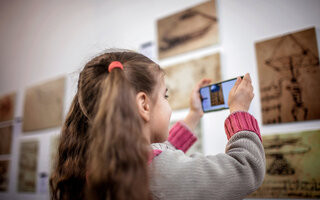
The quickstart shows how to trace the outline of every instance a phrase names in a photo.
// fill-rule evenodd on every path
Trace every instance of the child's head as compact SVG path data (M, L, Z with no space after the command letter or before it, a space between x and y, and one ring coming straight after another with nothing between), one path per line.
M107 199L124 199L128 196L132 199L148 199L148 168L147 164L150 153L150 142L159 142L165 140L167 136L171 109L166 99L166 89L162 69L155 63L143 55L129 51L119 51L106 53L96 57L86 64L79 76L77 92L72 102L70 109L63 127L59 147L58 161L50 181L53 199L83 199L86 186L86 174L89 181L88 193L92 199L100 198ZM115 60L122 63L124 69L116 68L108 73L108 65Z

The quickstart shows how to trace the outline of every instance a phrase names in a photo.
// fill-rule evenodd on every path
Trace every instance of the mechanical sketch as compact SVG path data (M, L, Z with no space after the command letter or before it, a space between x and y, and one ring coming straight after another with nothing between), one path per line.
M256 43L256 49L258 64L260 91L262 111L263 124L279 123L297 121L311 120L320 118L320 95L314 95L320 93L320 74L319 57L315 32L314 28L290 34L278 38Z
M263 141L266 157L266 175L262 185L258 190L249 196L251 198L285 198L283 199L292 198L320 198L320 159L319 161L320 153L320 130L313 131L295 133L263 136Z
M23 119L23 131L31 131L48 128L59 126L62 124L64 95L65 78L64 77L36 86L27 89L25 97Z
M14 112L15 104L16 95L17 94L13 93L11 94L10 94L0 97L0 122L6 121L13 120L14 116Z
M193 87L204 77L212 79L212 82L216 82L220 81L221 77L220 72L220 55L217 53L212 55L207 56L197 59L175 65L164 68L166 74L165 79L168 90L169 99L168 100L173 110L188 108L190 103L190 97Z
M157 25L158 27L158 50L160 59L168 57L196 49L218 43L218 19L216 15L216 9L215 2L216 1L212 0L170 16L159 20Z
M23 141L25 142L21 142L20 147L19 167L18 178L18 186L17 191L20 192L36 192L37 175L38 153L38 141Z

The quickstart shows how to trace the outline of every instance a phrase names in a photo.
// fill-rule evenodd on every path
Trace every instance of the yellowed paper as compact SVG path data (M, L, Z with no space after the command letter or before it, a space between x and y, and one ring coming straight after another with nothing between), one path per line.
M12 154L11 153L12 137L12 126L8 126L4 127L1 127L0 130L0 155Z
M218 18L217 18L215 1L212 0L172 15L159 20L157 24L158 30L158 50L160 59L172 56L197 49L218 43Z
M311 28L306 30L301 31L274 38L269 40L256 43L256 53L258 64L261 103L262 111L263 124L282 123L286 122L301 121L320 119L320 94L320 79L320 74L319 57L315 29Z
M316 199L320 198L320 139L320 130L316 130L314 131L310 131L286 134L280 134L265 136L262 137L265 151L267 164L266 165L266 175L263 184L257 191L250 195L250 198L280 198L284 199L291 198Z
M0 122L12 120L14 119L14 113L15 107L16 95L17 94L14 93L10 94L0 97Z
M197 59L171 66L165 68L166 74L165 78L168 89L169 98L169 102L173 110L179 109L188 108L190 103L190 97L192 90L197 83L203 78L211 78L213 83L221 80L220 65L220 59L219 52L215 54Z
M8 191L9 181L9 160L1 160L0 163L0 192L4 192Z
M37 168L38 158L37 160L38 152L38 141L24 141L26 142L21 142L20 147L19 167L18 180L18 192L36 192L37 172Z
M23 124L23 131L31 131L48 128L59 126L62 124L63 113L63 109L65 82L65 77L52 81L27 89L25 97L24 107Z

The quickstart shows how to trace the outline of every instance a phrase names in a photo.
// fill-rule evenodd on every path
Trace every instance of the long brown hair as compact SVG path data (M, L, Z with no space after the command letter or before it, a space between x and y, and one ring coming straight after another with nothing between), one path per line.
M56 165L50 179L51 196L53 200L76 199L88 198L93 199L121 200L125 199L142 200L149 198L149 181L147 164L150 153L150 147L142 129L142 120L138 112L134 95L141 91L153 97L155 87L162 71L158 65L143 55L129 51L117 51L102 54L96 57L86 64L79 76L77 92L73 100L62 129L60 140ZM123 63L124 69L115 68L109 74L108 67L113 60Z

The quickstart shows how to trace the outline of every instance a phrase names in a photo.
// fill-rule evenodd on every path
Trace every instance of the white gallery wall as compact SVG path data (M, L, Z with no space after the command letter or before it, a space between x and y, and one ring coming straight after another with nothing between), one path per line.
M158 19L193 6L205 1L202 0L124 0L104 1L100 0L90 1L79 0L75 1L3 0L0 4L0 96L17 91L15 118L21 118L23 114L23 102L25 88L63 76L67 77L65 104L65 113L67 112L76 88L78 72L92 57L108 48L122 48L138 50L141 44L151 41L157 43L156 21ZM262 135L320 129L320 120L262 126L257 68L254 45L255 42L278 36L285 33L298 31L305 28L316 27L318 43L318 50L320 46L320 0L303 1L299 0L271 0L267 1L249 0L217 0L217 7L220 43L216 45L183 54L159 61L162 67L190 60L220 51L222 79L229 79L249 72L253 80L255 97L249 110L258 120ZM37 194L16 193L19 145L21 141L36 139L40 142L39 148L38 173L44 172L49 173L50 167L50 143L52 136L59 134L59 127L25 134L21 132L21 123L15 123L12 153L10 157L10 179L8 192L0 193L0 199L21 199L25 200L48 199L48 194L37 186ZM227 141L224 131L224 121L228 114L228 110L205 114L202 121L203 145L205 154L215 154L223 152ZM173 111L172 120L180 119L184 117L188 111ZM0 156L0 160L8 158ZM38 186L42 180L38 179Z

